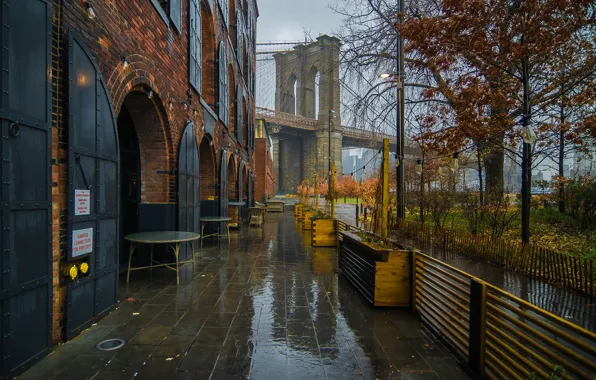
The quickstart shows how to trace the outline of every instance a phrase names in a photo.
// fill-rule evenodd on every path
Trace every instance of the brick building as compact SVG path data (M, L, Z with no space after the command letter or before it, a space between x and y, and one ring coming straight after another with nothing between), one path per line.
M255 200L263 202L276 194L276 184L275 171L272 158L273 144L266 125L261 119L256 120L255 133L255 150L254 154L255 170L256 177L258 180L255 185Z
M0 295L2 376L13 377L47 354L54 343L72 338L116 307L117 279L128 259L128 247L122 236L135 231L178 230L198 231L200 215L228 215L228 201L237 200L252 201L254 188L255 41L258 12L256 0L4 0L1 6L4 25L0 33L5 45L2 55L3 75L0 120L2 127L3 184L3 227ZM181 249L180 258L189 257L190 251Z

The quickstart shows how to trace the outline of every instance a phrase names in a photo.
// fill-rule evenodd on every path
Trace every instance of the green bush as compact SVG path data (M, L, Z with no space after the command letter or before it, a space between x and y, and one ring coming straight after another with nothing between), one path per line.
M593 226L596 221L596 177L587 174L586 176L580 177L569 182L566 187L566 204L568 213L575 219L579 221L581 227L586 228L590 226Z

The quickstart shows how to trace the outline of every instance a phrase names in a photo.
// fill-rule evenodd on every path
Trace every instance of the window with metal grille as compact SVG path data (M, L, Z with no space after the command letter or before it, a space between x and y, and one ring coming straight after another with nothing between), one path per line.
M190 46L189 61L189 84L199 93L201 93L202 85L202 36L201 17L199 0L190 0L190 9L189 13L190 19L190 33L189 42Z
M252 72L252 61L250 58L250 56L247 57L248 61L247 68L248 74L247 72L248 80L248 84L247 82L248 90L248 91L254 94L252 83L253 79Z
M236 139L244 145L243 138L243 99L242 88L239 84L236 91Z
M239 9L236 13L236 21L237 37L236 35L237 41L237 45L236 54L240 69L242 70L243 66L243 41L244 29L242 17L242 13Z
M224 43L220 41L219 50L218 68L219 78L219 119L223 122L225 126L229 126L230 117L229 116L229 85L227 69L228 63L227 54Z
M224 23L227 27L228 26L229 16L229 0L218 0L218 3L223 16Z
M170 4L170 18L172 21L172 23L178 32L179 33L181 32L182 16L182 11L181 0L169 0Z
M247 33L249 41L248 41L247 45L250 45L248 44L252 43L252 5L249 0L249 2L247 8Z
M181 32L182 18L182 13L181 0L151 0L151 2L162 19L165 24L169 26L170 20L179 34Z

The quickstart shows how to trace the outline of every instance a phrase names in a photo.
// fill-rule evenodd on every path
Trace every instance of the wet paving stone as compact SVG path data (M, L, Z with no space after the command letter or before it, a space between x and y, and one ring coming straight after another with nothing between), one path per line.
M159 345L163 341L165 337L171 333L171 327L155 326L147 326L136 335L130 342L130 344L139 345L150 345L154 346Z
M218 244L216 240L207 241L197 260L197 270L187 285L176 285L175 274L167 270L137 271L128 284L121 278L119 293L120 303L116 310L68 344L58 346L54 352L24 374L23 379L128 379L256 379L303 379L307 380L324 379L467 379L466 374L446 348L422 328L418 316L405 309L376 309L370 306L352 285L336 273L337 251L333 248L322 251L310 247L310 235L295 227L291 213L269 215L263 228L246 228L234 233L230 246L223 240ZM124 339L127 344L115 352L102 352L95 349L95 344L107 337Z
M192 346L183 358L178 370L181 371L199 371L203 372L212 371L219 355L218 350L203 346Z
M229 328L225 328L204 326L200 331L195 340L193 344L194 345L220 347L222 346L229 332Z
M251 358L242 356L238 357L225 357L220 355L212 374L212 379L247 379L249 378L251 363Z
M161 343L153 354L152 356L167 357L171 358L174 357L183 356L187 352L194 341L196 337L192 336L186 336L168 335Z
M147 346L130 344L118 350L116 356L109 363L106 367L106 371L126 371L128 370L135 371L139 370L144 363L148 360L150 356L155 350L157 346Z

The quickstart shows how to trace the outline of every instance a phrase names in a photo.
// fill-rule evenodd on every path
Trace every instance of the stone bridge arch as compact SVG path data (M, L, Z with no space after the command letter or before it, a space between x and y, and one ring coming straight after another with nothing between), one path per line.
M340 112L339 52L341 43L338 38L322 34L314 43L295 46L292 51L275 54L276 78L275 106L277 111L316 120L316 130L302 133L300 135L284 133L284 129L273 128L272 135L274 147L274 165L276 169L278 190L282 192L291 192L306 178L313 180L315 172L322 178L327 178L329 171L329 155L335 164L337 173L342 173L342 132ZM317 97L316 77L319 77L319 92ZM331 140L331 149L328 148Z

